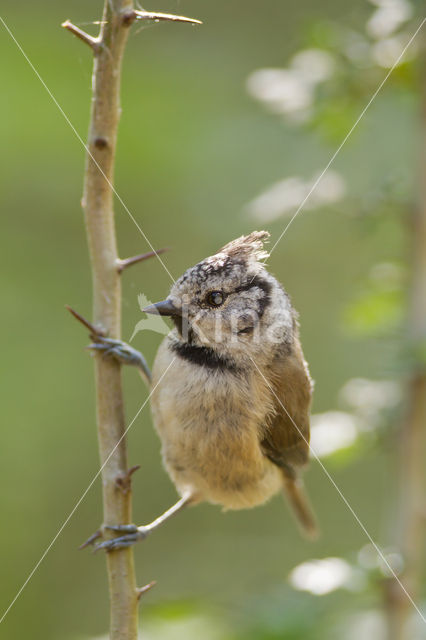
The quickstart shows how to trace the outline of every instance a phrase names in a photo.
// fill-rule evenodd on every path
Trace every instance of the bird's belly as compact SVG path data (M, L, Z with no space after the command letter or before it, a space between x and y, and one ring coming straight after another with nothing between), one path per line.
M214 424L205 429L206 425L201 424L199 428L191 431L175 424L175 438L163 440L163 459L167 469L181 493L189 491L197 494L199 499L218 504L230 509L246 508L263 503L282 487L282 478L278 469L261 453L258 438L250 437L250 433L245 433L243 424L240 433L230 434L228 424Z
M165 385L159 385L151 400L155 426L161 438L164 464L181 494L194 493L199 499L219 504L229 509L247 508L264 502L282 488L282 477L279 469L264 456L260 448L259 419L249 392L242 386L220 378L214 379L212 373L200 367L199 377L184 375L173 377L172 369L166 376L170 378Z

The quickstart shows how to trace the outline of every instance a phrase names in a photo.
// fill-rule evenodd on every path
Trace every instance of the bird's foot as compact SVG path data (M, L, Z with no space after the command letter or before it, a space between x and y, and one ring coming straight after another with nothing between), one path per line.
M138 351L126 343L120 340L117 340L97 335L96 340L87 347L90 350L102 352L105 357L111 357L123 364L134 366L140 369L149 382L151 379L151 372L143 355Z
M146 538L150 531L148 527L129 524L130 525L105 526L105 529L119 533L125 533L125 535L99 543L94 546L94 552L101 550L107 551L108 552L129 547L137 542Z

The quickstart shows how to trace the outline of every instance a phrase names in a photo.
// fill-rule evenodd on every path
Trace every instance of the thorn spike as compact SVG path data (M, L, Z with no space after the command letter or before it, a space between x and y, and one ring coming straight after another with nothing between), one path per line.
M137 588L137 599L140 600L142 596L150 590L157 584L155 580L153 581L152 581L146 585L140 588Z
M118 273L122 274L122 271L129 267L133 265L164 253L170 249L168 248L163 248L157 250L142 254L137 255L123 260L119 259L117 262L117 267Z

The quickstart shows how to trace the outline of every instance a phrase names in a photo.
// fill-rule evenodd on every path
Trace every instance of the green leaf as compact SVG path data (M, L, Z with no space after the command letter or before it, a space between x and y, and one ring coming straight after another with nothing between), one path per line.
M393 290L375 291L368 291L356 301L348 306L344 313L344 323L346 328L355 333L364 336L381 334L385 334L397 328L403 319L403 312L404 308L402 292L398 289Z

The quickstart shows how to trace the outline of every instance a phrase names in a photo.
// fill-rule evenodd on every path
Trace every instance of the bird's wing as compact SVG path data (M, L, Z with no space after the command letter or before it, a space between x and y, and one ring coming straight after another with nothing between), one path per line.
M269 383L273 391L272 397L273 409L269 417L261 445L264 454L274 463L281 468L288 477L294 477L296 469L308 462L309 452L310 424L310 410L312 391L312 382L298 339L289 355L284 353L278 355L273 364L269 378Z

